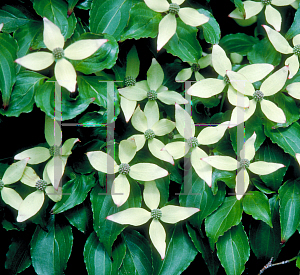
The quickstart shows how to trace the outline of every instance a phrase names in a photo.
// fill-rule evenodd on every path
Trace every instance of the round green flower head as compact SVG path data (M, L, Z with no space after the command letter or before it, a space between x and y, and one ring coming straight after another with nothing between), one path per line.
M270 5L272 1L273 0L262 0L260 1L264 4L262 5Z
M200 65L196 63L192 64L191 68L193 72L198 72L200 69Z
M121 163L119 166L119 172L120 174L127 175L129 173L130 169L130 168L129 164L125 163Z
M259 102L263 99L264 95L260 90L256 90L253 95L253 98L258 102Z
M4 187L4 183L0 178L0 192Z
M249 167L250 163L251 162L247 159L241 159L240 162L240 167L245 170L245 169Z
M61 155L60 150L61 149L60 146L54 145L49 148L49 152L52 157L56 156L60 156Z
M295 55L300 56L300 44L299 44L295 46L294 45L293 52Z
M55 60L62 59L64 56L64 51L63 49L58 47L58 48L53 49L52 53L55 59Z
M151 90L147 92L147 94L148 100L149 100L153 101L157 99L157 92L153 90Z
M157 220L160 219L162 215L162 211L159 209L154 209L152 210L151 211L151 216L152 218Z
M188 145L192 148L194 148L198 146L198 141L196 137L192 137L188 140L187 141Z
M37 181L35 186L36 186L37 189L41 191L44 191L47 185L47 182L41 179Z
M180 8L178 4L174 3L171 3L169 6L169 11L168 9L169 13L176 15L177 14L178 14Z
M133 86L135 86L136 82L136 79L134 77L130 76L126 77L125 76L124 82L126 87Z
M146 139L148 140L152 140L155 136L155 134L153 130L151 129L147 129L144 134Z
M223 78L224 81L226 85L229 85L230 84L230 80L226 74Z

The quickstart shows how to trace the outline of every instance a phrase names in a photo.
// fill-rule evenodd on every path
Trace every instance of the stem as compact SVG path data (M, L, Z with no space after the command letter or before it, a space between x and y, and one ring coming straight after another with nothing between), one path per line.
M289 263L297 259L297 256L296 256L291 259L287 260L277 263L272 264L273 258L273 256L270 260L260 271L258 275L260 275L267 269L274 266L285 264Z

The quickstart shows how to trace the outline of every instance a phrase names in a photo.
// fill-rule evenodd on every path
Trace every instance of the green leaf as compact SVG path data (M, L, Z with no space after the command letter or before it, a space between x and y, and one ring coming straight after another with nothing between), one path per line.
M193 243L189 237L186 229L183 223L177 223L174 227L174 229L170 237L169 242L167 242L166 255L163 261L157 258L158 264L157 269L153 274L164 275L178 275L182 273L190 264L196 256L198 252L195 247ZM167 237L168 240L168 234Z
M5 24L4 25L2 31L8 33L16 31L18 28L31 22L36 20L34 20L28 16L28 12L25 8L21 6L15 7L7 5L5 5L1 7L0 14L0 22Z
M113 222L106 219L106 217L117 212L124 210L130 207L141 207L141 197L140 190L136 183L130 180L131 189L129 198L121 207L117 207L112 200L110 193L108 194L98 185L95 186L92 191L90 197L92 205L94 228L100 241L108 252L111 256L112 246L117 237L124 229L127 225L121 225ZM106 178L103 179L106 180Z
M275 49L271 43L268 38L265 38L253 45L252 49L248 50L247 57L250 63L254 64L259 63L265 63L272 64L275 66L279 65L279 64L281 60L281 54L275 50Z
M92 213L91 208L89 204L84 202L85 203L76 206L71 209L64 212L64 216L68 219L69 223L75 227L80 231L85 234L89 228L89 223L92 219Z
M140 275L149 275L153 274L152 260L151 251L148 240L138 232L134 230L124 231L122 235L124 239L126 246L126 254L122 265L120 270L123 274L126 269L126 273L132 274L128 269Z
M269 202L267 196L260 192L256 191L250 191L252 192L247 192L243 199L243 206L244 212L253 217L253 218L257 220L261 220L268 224L270 227L274 227L272 225L271 216L271 212Z
M4 33L0 33L0 89L2 93L2 98L4 109L8 106L13 86L16 80L16 73L14 60L17 58L16 51L17 53L18 46L15 40L9 35Z
M117 0L113 1L107 0L94 0L90 12L90 26L91 32L97 34L106 33L114 36L117 41L120 40L121 35L128 22L130 9L132 6L132 0Z
M177 27L176 32L169 41L164 47L167 51L169 53L180 58L184 62L189 62L196 63L201 58L202 54L202 49L197 39L197 28L187 25L177 18Z
M18 117L22 113L28 113L33 110L34 100L34 96L35 92L40 85L42 85L46 77L35 72L27 71L22 71L17 77L16 82L11 95L10 103L7 109L5 110L0 109L0 114L7 116L13 116Z
M286 128L267 129L267 127L265 127L265 134L270 138L273 143L275 143L284 150L284 152L288 153L289 154L293 157L295 157L295 154L300 152L300 146L299 139L300 127L299 123L295 122L292 125Z
M107 275L111 274L112 268L112 262L108 254L103 245L99 241L95 232L93 231L88 238L85 244L84 249L83 256L84 254L84 260L88 274L89 275Z
M12 239L12 241L6 254L5 269L6 269L10 270L11 274L15 274L20 273L30 266L31 264L30 252L29 245L30 240L29 239L23 236L19 236L17 237Z
M256 161L263 161L267 162L280 163L285 165L285 167L281 168L274 172L266 175L260 175L260 177L267 187L271 188L273 190L277 191L278 189L281 185L283 181L283 178L285 175L290 163L290 157L279 147L269 141L264 143L256 153L255 158Z
M74 8L77 4L79 0L67 0L68 4L68 15L70 15L73 11Z
M137 40L141 38L149 37L153 38L157 36L158 32L158 25L162 18L161 14L150 9L148 7L143 1L133 6L130 11L130 15L128 23L121 35L121 41L129 39L135 39Z
M98 35L89 33L85 33L80 36L80 40L87 39L108 39L108 41L103 45L91 56L85 59L78 61L71 61L74 65L76 71L79 71L85 74L91 74L100 71L104 69L111 69L114 65L116 61L119 50L118 45L114 37L108 34Z
M201 238L198 233L197 235L197 230L192 227L187 222L186 226L187 226L188 233L192 240L196 248L201 254L208 268L211 275L216 275L218 271L220 264L219 260L216 253L216 250L212 251L211 249L207 238Z
M250 249L247 236L241 223L233 227L222 236L220 238L217 243L217 253L219 260L220 258L221 263L225 270L227 275L238 275L242 274L245 268L245 264L248 260L250 256Z
M214 212L206 218L205 223L205 230L207 235L210 239L211 244L216 243L219 237L221 236L232 227L240 223L242 216L243 209L241 201L232 196L233 197L226 197L222 205Z
M243 33L237 33L235 34L229 34L223 37L220 41L220 45L226 52L233 53L233 52L238 53L242 55L246 55L248 52L252 50L252 46L260 41L258 39L253 37L254 36L249 36Z
M190 173L187 173L184 183L182 186L181 194L179 196L179 201L181 206L188 207L195 207L200 209L200 211L191 217L189 221L196 227L200 228L203 220L220 206L224 200L225 196L225 188L224 184L220 185L220 189L216 195L213 195L211 188L198 176L194 170Z
M245 13L244 5L242 1L242 0L231 0L232 3L233 1L237 9L238 8L244 15Z
M61 101L62 121L66 120L71 119L82 113L89 105L94 99L93 98L85 99L79 96L75 99L70 98L70 92L63 88L61 90ZM35 94L35 101L37 106L50 117L53 118L55 117L54 113L55 105L55 101L54 97L55 93L55 82L52 77L52 80L46 82L38 87Z
M259 190L265 194L271 194L276 192L270 189L270 188L265 185L265 184L260 178L256 177L256 178L251 179L252 184Z
M284 185L280 187L279 191L280 205L280 213L281 235L281 241L286 242L295 232L300 222L300 178L294 180L290 180L284 183Z
M290 28L285 35L285 38L288 40L292 39L295 36L300 33L299 29L300 27L300 9L298 8L294 16L294 20Z
M261 221L251 220L249 237L251 248L255 255L258 259L262 259L262 258L266 260L272 257L276 259L279 253L281 248L280 239L280 232L279 209L279 200L277 195L274 195L269 201L271 211L272 221L273 228L272 228L264 222Z
M114 247L112 253L113 262L112 265L112 274L118 274L118 270L119 270L121 266L124 261L125 256L126 252L126 246L124 241L121 237L122 241L117 243Z
M199 13L202 14L206 15L209 19L209 21L201 26L203 28L203 32L204 36L206 42L212 44L216 44L218 43L220 39L221 33L220 27L218 23L212 14L208 11L204 9L198 9Z
M69 181L63 185L62 190L63 195L61 200L56 203L52 209L53 214L58 214L70 209L77 205L81 204L84 201L92 187L94 187L96 183L95 179L93 174L89 175L77 175L76 178Z
M71 226L58 221L57 216L53 215L50 219L50 221L47 227L47 231L44 231L41 227L37 226L32 238L31 245L31 254L32 264L35 270L38 275L51 275L62 274L66 266L71 253L73 242L73 236Z

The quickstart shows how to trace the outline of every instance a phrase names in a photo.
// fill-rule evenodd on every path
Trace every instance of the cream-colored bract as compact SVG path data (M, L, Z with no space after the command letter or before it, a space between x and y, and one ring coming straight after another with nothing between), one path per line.
M46 47L53 53L45 52L40 52L32 53L17 59L14 61L26 68L37 71L42 70L50 66L55 61L56 61L55 68L54 68L56 80L58 81L59 85L65 88L71 92L74 92L76 88L76 73L73 66L65 57L72 60L82 60L94 54L104 43L108 41L107 39L94 39L80 40L70 45L63 52L64 42L64 38L59 28L53 23L45 17L43 18L44 24L43 40ZM59 59L55 60L54 53L57 48L61 50L63 54Z
M192 207L185 207L170 205L164 206L158 209L160 200L160 194L155 182L156 181L146 181L143 194L144 201L146 205L151 211L150 212L142 208L130 208L111 215L105 218L111 221L121 224L127 224L137 226L144 224L150 219L152 218L152 212L155 211L162 213L160 218L153 218L150 224L149 228L149 232L150 238L154 246L160 254L162 260L165 258L166 244L166 233L160 221L167 223L174 224L180 221L188 218L199 211L200 209Z

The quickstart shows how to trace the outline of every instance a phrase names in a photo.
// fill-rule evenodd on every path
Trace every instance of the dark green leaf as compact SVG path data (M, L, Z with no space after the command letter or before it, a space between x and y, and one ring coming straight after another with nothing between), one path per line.
M77 8L85 10L89 10L91 8L92 2L94 0L84 0L84 1L76 6Z
M17 53L18 46L15 40L9 35L4 33L0 33L0 90L2 93L2 98L4 109L8 106L13 86L16 80L16 73L14 60L17 58L16 51Z
M286 242L295 232L300 222L300 180L299 178L295 180L290 180L284 183L284 185L280 187L279 191L280 205L280 213L281 235L281 241Z
M217 44L219 42L221 34L220 27L218 23L212 14L208 11L204 9L198 9L199 13L203 14L209 18L209 21L206 23L200 26L201 28L202 26L203 30L204 37L207 43L213 44Z
M71 14L74 8L77 4L79 0L67 0L68 4L68 15Z
M250 249L247 236L241 223L233 227L222 236L220 238L217 243L217 253L219 260L220 258L221 263L225 270L227 275L238 275L242 274L245 268L245 264L248 260L250 256Z
M247 192L243 199L243 208L245 212L246 213L250 215L255 219L257 220L261 220L268 224L270 227L274 227L272 225L271 216L271 212L269 202L267 196L260 192L256 191L251 191L253 192Z
M238 53L242 55L246 55L248 52L252 50L252 46L260 41L258 39L253 37L254 36L249 36L243 33L237 33L235 34L229 34L223 37L220 41L220 46L227 52L231 53L233 52Z
M216 186L217 186L217 182L220 181L224 182L229 188L235 188L236 182L235 180L236 176L236 172L234 171L226 171L222 170L214 169L212 175L212 190L215 196L215 191L213 187Z
M119 270L124 260L126 252L126 247L125 243L121 237L122 241L117 243L118 244L114 245L112 253L113 262L112 265L112 274L118 274L118 270Z
M5 110L0 109L0 114L7 116L13 116L18 117L22 113L28 113L33 110L34 100L34 96L35 92L40 85L42 85L46 77L35 72L27 71L22 71L17 77L16 82L11 95L10 103L7 109Z
M286 39L289 40L293 38L295 36L300 33L300 29L299 31L300 25L300 9L298 8L295 14L293 23L292 24L290 28L287 32L285 36Z
M130 16L128 24L124 30L121 36L121 41L129 39L138 39L146 37L150 37L153 38L157 36L158 30L158 25L162 18L161 14L150 9L148 7L144 2L141 2L132 7L130 11Z
M90 15L90 26L91 32L97 34L106 33L114 36L117 41L120 40L121 34L126 26L129 18L129 12L132 5L132 0L117 0L113 1L107 0L94 0L91 8Z
M240 11L241 12L244 14L245 14L244 4L243 4L242 0L230 0L235 3L236 9L237 7Z
M176 32L169 41L164 47L167 51L169 53L175 56L178 56L182 61L187 62L197 63L197 61L201 58L202 54L202 50L201 46L198 41L196 36L197 34L197 28L187 25L177 18L177 27Z
M256 178L251 179L251 181L256 188L262 192L266 194L271 194L276 192L272 190L265 185L265 184L260 178L256 177Z
M94 187L96 183L95 179L93 174L89 175L77 175L76 178L69 181L63 185L62 190L63 195L61 200L56 203L52 209L53 214L58 214L70 209L77 205L81 204L84 201L92 187Z
M31 254L32 264L35 270L38 275L51 275L62 274L66 266L71 253L73 242L73 236L71 226L57 221L57 218L53 215L50 219L50 221L47 227L47 231L44 231L41 227L37 226L31 241Z
M84 249L83 256L84 254L84 260L88 274L89 275L107 275L111 274L112 268L112 262L108 254L103 245L99 241L95 232L93 231L88 238L85 244Z
M217 242L218 238L224 234L228 230L232 227L240 223L242 216L243 209L241 201L236 199L233 195L232 197L226 197L222 205L214 212L209 216L205 219L205 228L207 236L211 239L211 244Z

